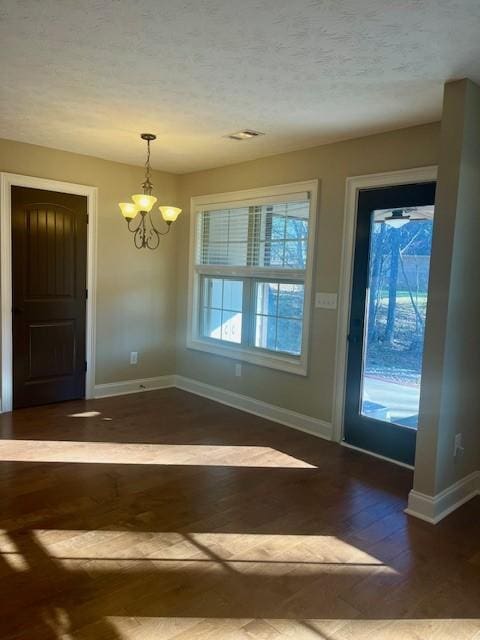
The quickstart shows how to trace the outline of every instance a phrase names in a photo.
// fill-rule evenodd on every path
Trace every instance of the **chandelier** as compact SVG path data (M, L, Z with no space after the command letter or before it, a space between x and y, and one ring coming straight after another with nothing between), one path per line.
M142 185L143 190L143 194L136 194L131 196L132 202L123 202L119 203L120 210L127 223L129 231L133 233L135 247L138 249L148 248L153 250L159 246L160 236L166 235L170 231L171 225L177 218L182 209L171 206L160 206L159 209L167 228L162 232L155 226L150 212L157 201L156 197L152 195L152 190L153 186L150 179L151 170L150 163L150 143L157 138L154 134L144 133L139 137L147 142L147 156L145 166L145 180Z

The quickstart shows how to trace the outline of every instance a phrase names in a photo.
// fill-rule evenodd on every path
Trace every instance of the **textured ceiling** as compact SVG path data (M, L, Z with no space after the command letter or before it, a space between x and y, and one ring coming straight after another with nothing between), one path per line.
M157 168L182 173L370 133L436 120L440 115L443 84L445 80L467 76L480 82L480 0L0 0L0 136L130 163L142 164L144 149L137 136L141 131L152 131L159 136L152 149L152 164ZM243 142L224 139L224 135L246 127L266 132L264 137Z

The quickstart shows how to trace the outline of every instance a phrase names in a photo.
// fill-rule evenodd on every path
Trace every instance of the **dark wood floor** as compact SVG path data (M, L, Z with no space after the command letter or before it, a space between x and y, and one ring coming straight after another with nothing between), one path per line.
M85 639L272 640L279 638L327 640L376 639L440 639L469 640L480 637L480 498L472 501L435 527L403 515L412 479L409 471L177 390L162 391L24 410L1 416L0 465L0 639L5 640Z

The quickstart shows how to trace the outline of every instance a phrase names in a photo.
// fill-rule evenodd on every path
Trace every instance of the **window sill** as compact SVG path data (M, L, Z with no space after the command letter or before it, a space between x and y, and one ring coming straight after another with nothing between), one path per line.
M211 354L249 363L268 368L279 370L297 375L303 376L307 376L307 367L304 358L289 358L288 356L278 355L242 348L234 345L230 346L197 339L189 339L187 342L187 348L200 351Z

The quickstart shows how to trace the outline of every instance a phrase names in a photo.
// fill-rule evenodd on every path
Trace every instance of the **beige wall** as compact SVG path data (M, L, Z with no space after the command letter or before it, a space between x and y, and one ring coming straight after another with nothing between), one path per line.
M162 240L162 249L155 251L139 251L134 248L132 239L119 212L117 202L139 191L143 176L143 168L110 162L90 157L0 139L0 171L84 184L98 187L98 263L97 286L97 337L96 384L175 373L174 339L175 331L175 231ZM153 180L156 194L166 203L177 203L178 176L154 171ZM139 351L139 363L135 368L128 364L130 351Z
M189 201L191 196L265 186L319 178L320 184L317 229L314 291L338 291L340 271L345 190L346 177L438 164L439 124L432 124L271 157L212 170L180 176L180 188L184 213L178 223L177 308L177 373L237 392L330 422L332 415L332 408L337 318L335 311L314 309L311 330L311 344L309 354L309 374L306 378L244 363L242 378L234 378L234 360L185 349L186 331L189 213Z
M446 84L441 131L441 147L434 233L430 278L422 396L420 415L421 428L418 435L414 490L433 496L455 482L480 468L480 424L478 420L480 409L480 290L477 281L480 270L480 252L477 245L480 234L480 87L466 80ZM463 456L453 457L455 433L462 433L465 451Z

